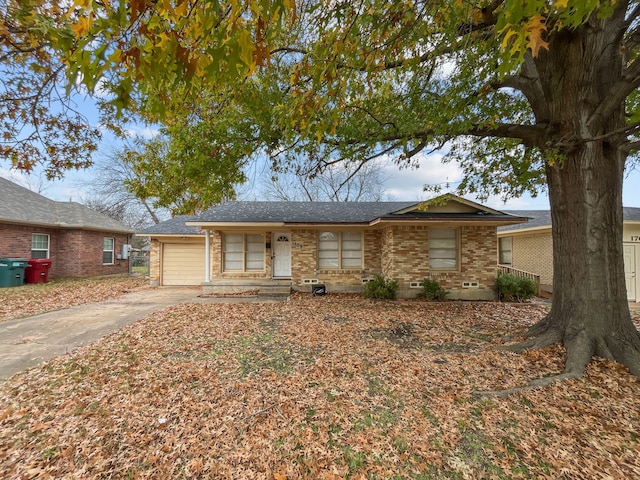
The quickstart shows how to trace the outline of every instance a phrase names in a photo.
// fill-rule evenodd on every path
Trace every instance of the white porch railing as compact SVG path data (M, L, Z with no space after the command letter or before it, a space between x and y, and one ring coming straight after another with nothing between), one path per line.
M528 278L536 282L537 290L536 294L539 295L540 293L540 275L525 271L516 269L512 267L505 265L498 265L498 274L510 274L516 277L524 278Z

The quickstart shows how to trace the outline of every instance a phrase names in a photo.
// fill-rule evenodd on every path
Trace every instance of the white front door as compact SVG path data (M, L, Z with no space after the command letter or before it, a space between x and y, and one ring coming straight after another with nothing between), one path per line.
M273 277L280 278L287 278L291 277L291 234L287 232L273 232L272 253Z
M637 301L636 280L636 272L635 268L636 264L636 254L634 245L623 245L624 255L624 262L625 278L628 300Z

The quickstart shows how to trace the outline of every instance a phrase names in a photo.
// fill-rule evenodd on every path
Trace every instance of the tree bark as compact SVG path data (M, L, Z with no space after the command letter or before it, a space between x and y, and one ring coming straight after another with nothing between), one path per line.
M551 211L554 267L552 306L549 315L531 328L529 334L538 338L529 345L539 346L562 341L568 351L564 376L579 376L594 355L620 362L634 374L640 377L640 335L630 319L624 276L622 190L626 152L624 144L628 139L615 133L625 126L624 103L608 118L593 123L593 112L613 91L624 71L623 49L610 44L624 10L607 20L594 19L576 30L560 32L550 39L549 50L542 52L535 62L547 104L532 106L539 122L548 120L553 127L546 149L561 153L557 160L547 163L546 173Z
M597 144L590 144L582 151L566 159L561 166L548 166L547 173L552 221L552 233L554 252L554 292L550 314L528 332L549 343L559 338L564 344L567 351L565 373L581 373L594 355L623 363L635 376L640 376L640 335L631 321L626 294L622 248L623 242L622 227L623 223L622 200L623 155L614 151L610 156Z

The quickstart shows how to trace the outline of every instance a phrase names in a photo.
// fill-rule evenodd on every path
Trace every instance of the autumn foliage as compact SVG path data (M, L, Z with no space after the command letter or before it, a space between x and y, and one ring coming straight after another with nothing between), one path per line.
M166 309L82 349L11 378L0 387L0 477L5 478L243 478L267 479L410 478L637 478L640 474L640 445L637 432L640 408L640 383L618 364L597 360L589 366L583 378L501 398L483 397L477 392L520 386L532 377L550 375L562 368L564 351L558 346L518 355L498 350L504 333L519 335L546 313L546 306L500 303L373 302L350 296L311 297L300 295L283 304L185 304Z

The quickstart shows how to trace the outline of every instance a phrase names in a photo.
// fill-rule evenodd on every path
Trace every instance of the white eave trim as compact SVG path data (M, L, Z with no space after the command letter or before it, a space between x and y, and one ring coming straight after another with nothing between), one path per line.
M514 220L485 218L481 220L479 219L434 218L428 219L377 219L371 222L369 226L398 225L419 225L442 224L461 224L468 225L491 226L499 226L518 225L526 222L521 220L522 217L514 217Z
M551 232L551 225L543 225L543 226L516 228L505 230L498 231L497 234L499 236L510 236L522 234L533 233L539 233L548 231Z

